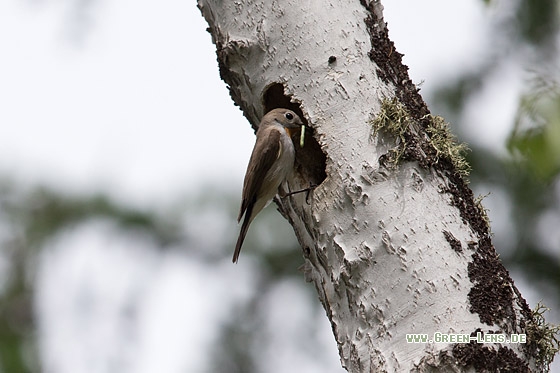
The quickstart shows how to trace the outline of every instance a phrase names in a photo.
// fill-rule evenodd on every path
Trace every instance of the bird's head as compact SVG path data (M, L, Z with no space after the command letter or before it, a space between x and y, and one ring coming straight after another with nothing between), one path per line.
M278 124L284 127L286 131L290 136L300 129L303 123L299 116L291 110L282 108L278 108L272 110L266 114L263 118L262 123L267 124Z

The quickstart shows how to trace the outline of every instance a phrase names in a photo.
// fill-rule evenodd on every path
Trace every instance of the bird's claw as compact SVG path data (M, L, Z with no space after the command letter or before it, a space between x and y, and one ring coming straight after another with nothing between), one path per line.
M301 193L306 192L306 203L309 204L310 204L309 200L310 194L311 191L317 187L317 185L310 183L309 187L307 188L292 192L290 192L281 197L283 198L288 197L292 195Z

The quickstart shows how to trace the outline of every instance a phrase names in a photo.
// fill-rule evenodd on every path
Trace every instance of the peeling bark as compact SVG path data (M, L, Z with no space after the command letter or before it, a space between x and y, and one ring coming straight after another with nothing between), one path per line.
M313 130L303 149L298 148L296 171L289 185L293 191L317 183L309 205L304 194L276 200L281 212L292 224L303 250L305 278L314 283L331 324L339 349L342 364L349 372L458 371L486 371L480 362L487 361L492 369L512 371L538 371L534 350L523 344L433 343L407 343L405 334L463 333L523 333L532 320L532 314L499 260L491 243L489 228L468 186L450 159L440 154L430 143L430 121L429 110L411 81L398 53L389 39L380 1L353 0L320 2L239 0L233 1L199 0L198 5L207 21L216 47L221 77L229 86L231 96L255 128L266 112L276 107L287 107L297 112ZM384 100L395 99L407 109L409 121L405 134L406 157L394 167L387 167L381 160L401 139L388 133L374 133L371 122L379 113Z

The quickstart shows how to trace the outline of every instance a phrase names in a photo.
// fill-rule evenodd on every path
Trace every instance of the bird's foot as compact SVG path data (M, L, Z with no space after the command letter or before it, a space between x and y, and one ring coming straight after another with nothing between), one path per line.
M310 192L317 187L317 185L310 183L310 186L307 188L296 191L291 192L284 194L286 195L281 195L281 198L285 198L295 194L306 192L306 203L309 204L309 200Z

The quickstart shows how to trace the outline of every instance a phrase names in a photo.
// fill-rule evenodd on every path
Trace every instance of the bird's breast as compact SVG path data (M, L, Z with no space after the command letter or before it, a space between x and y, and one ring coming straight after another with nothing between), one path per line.
M268 171L263 181L260 194L272 198L276 193L278 188L282 183L290 174L293 170L295 158L295 149L292 141L288 134L283 131L281 131L278 156Z

